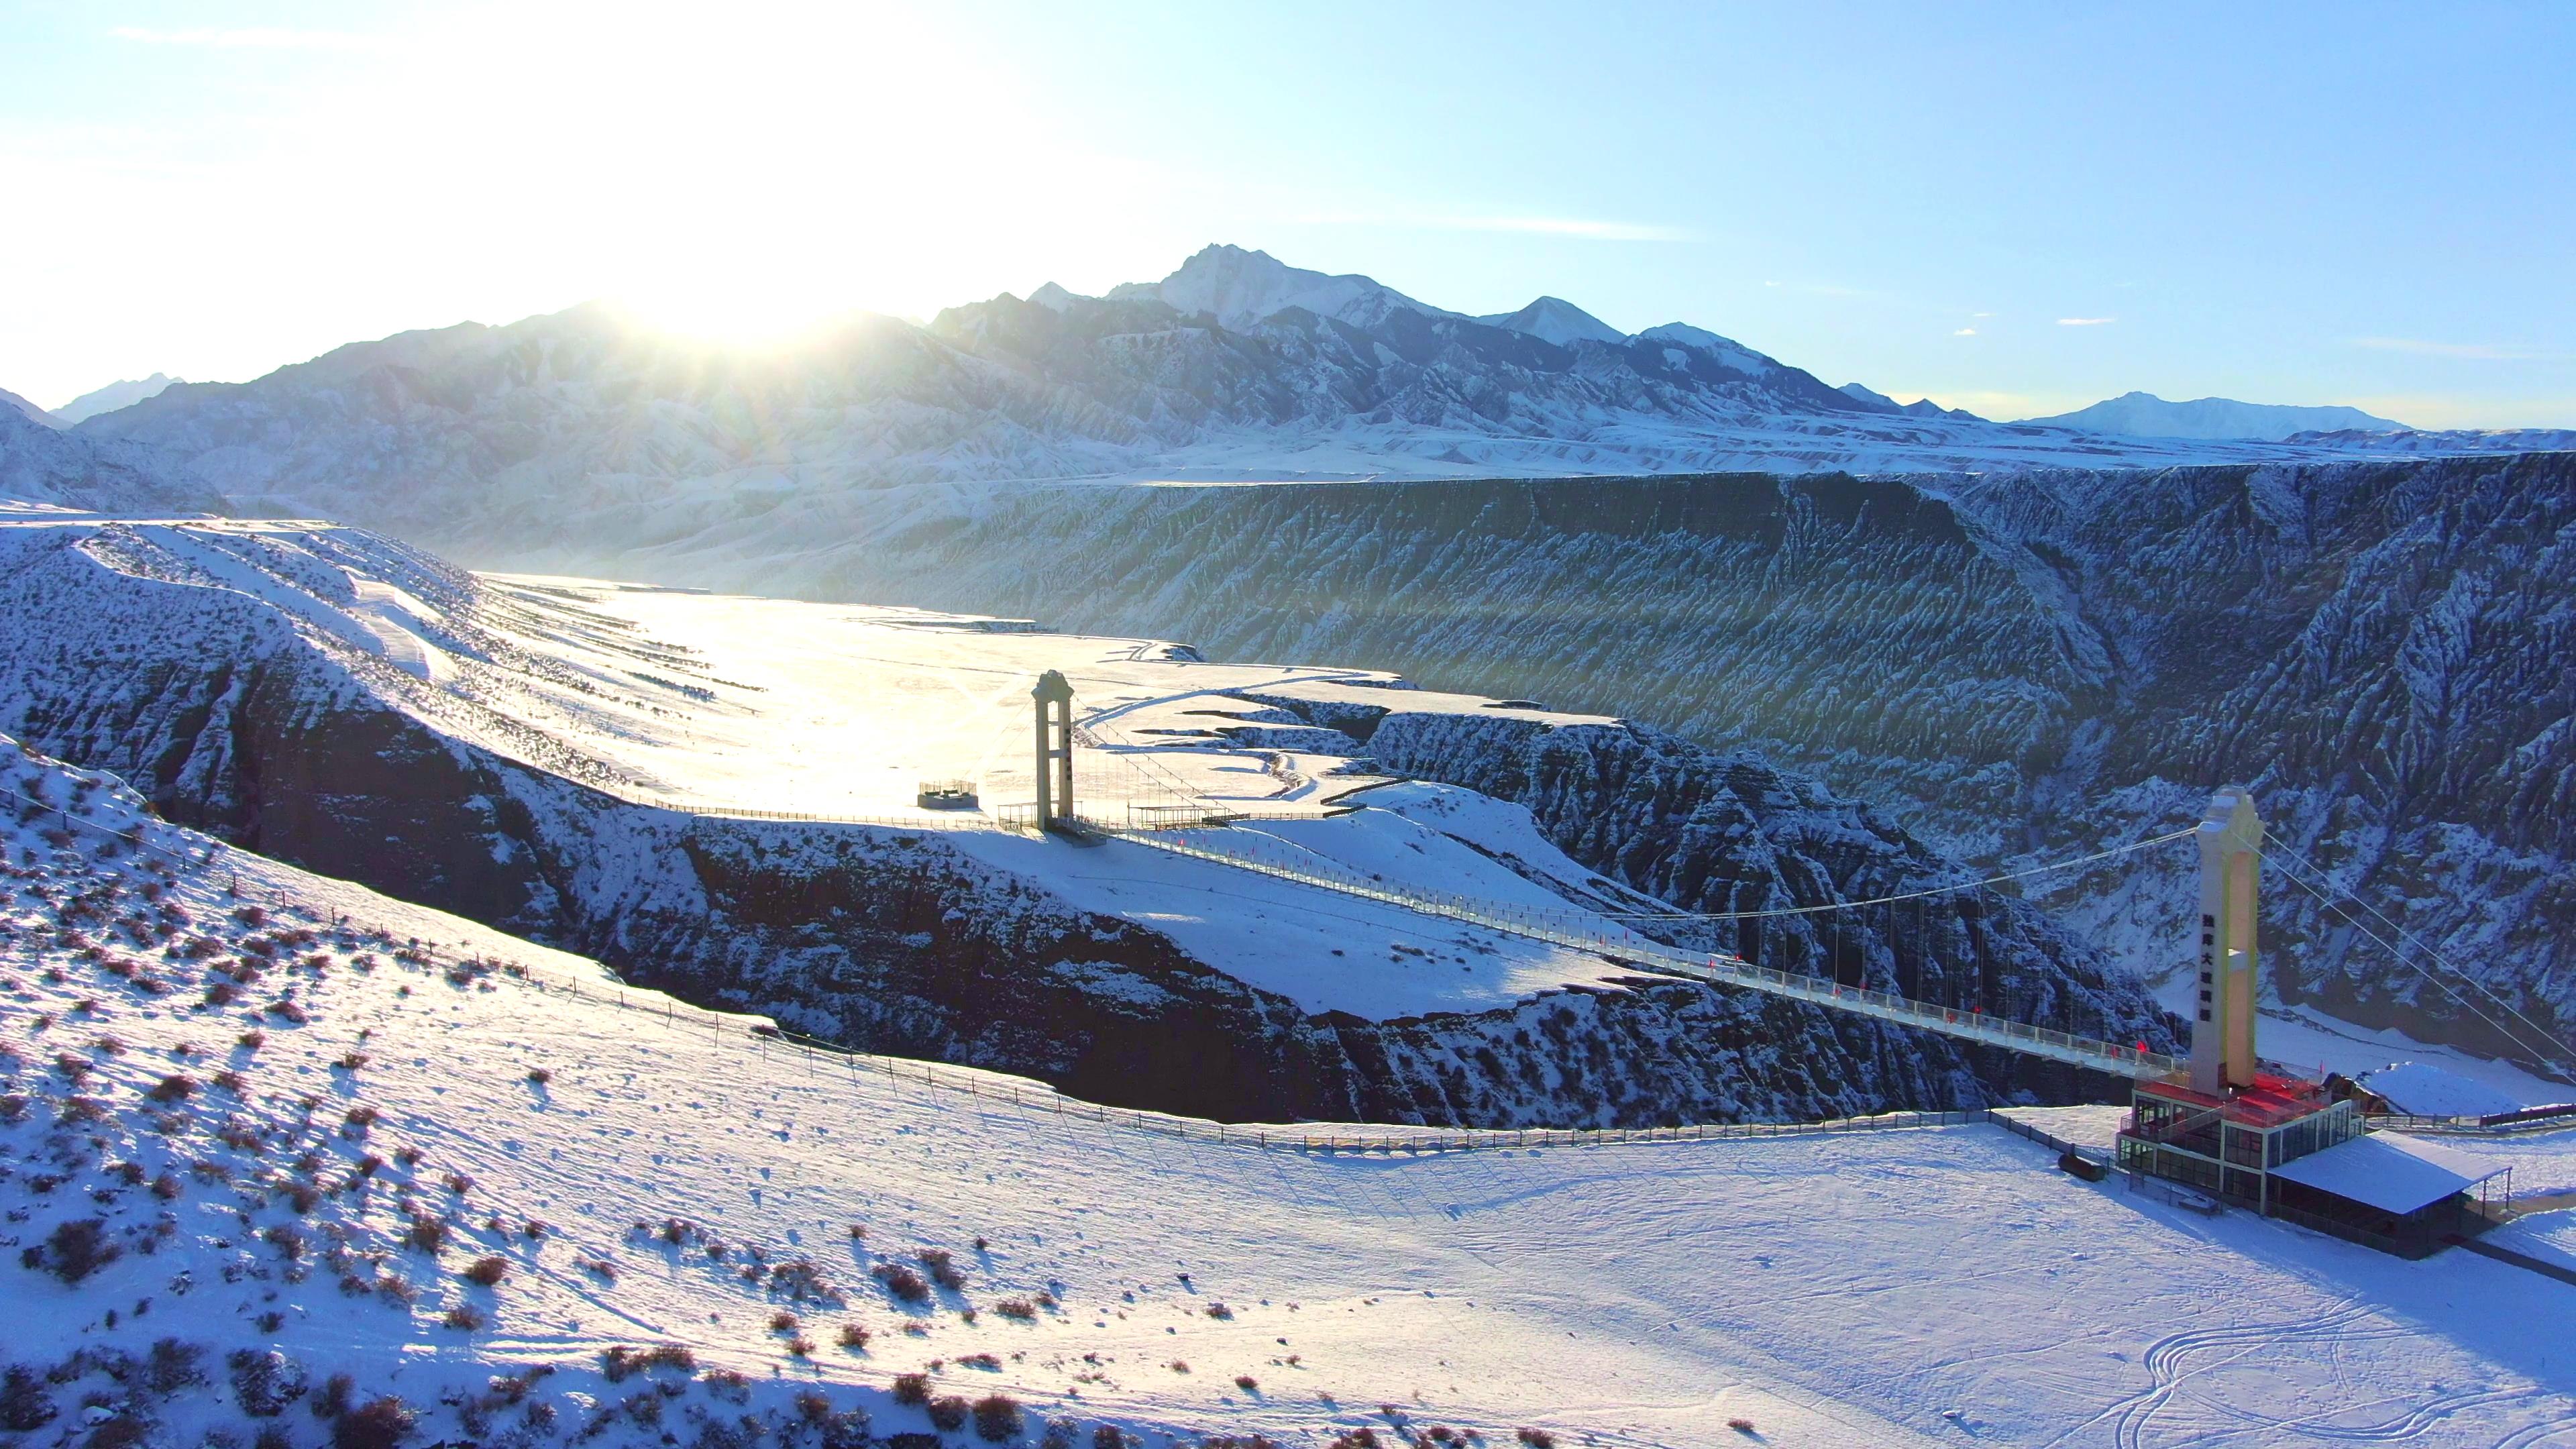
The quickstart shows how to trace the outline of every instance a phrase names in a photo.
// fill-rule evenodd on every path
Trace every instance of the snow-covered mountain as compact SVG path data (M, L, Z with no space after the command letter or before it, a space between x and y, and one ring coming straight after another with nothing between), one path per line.
M2069 413L2023 420L2028 424L2131 436L2221 440L2286 440L2304 433L2392 433L2413 431L2404 425L2348 406L2298 406L2248 403L2217 397L2172 402L2142 391L2134 391Z
M1562 348L1582 340L1614 345L1626 342L1629 337L1570 303L1551 296L1541 296L1517 312L1485 316L1478 319L1486 324L1537 337Z
M1928 398L1921 398L1910 404L1899 404L1891 397L1856 382L1843 385L1839 390L1852 398L1882 409L1920 417L1949 418L1970 421L1982 421L1978 416L1964 409L1945 409Z
M0 389L0 413L13 414L18 418L43 425L59 427L67 425L53 414L17 394Z
M2546 441L2481 435L2332 434L2279 443L2142 438L1983 420L1842 388L1706 329L1675 322L1623 339L1549 298L1518 315L1534 332L1454 314L1360 277L1307 272L1239 247L1208 247L1163 280L1084 298L1056 285L947 310L925 328L886 318L852 317L775 348L736 351L664 335L599 305L493 328L472 324L355 344L246 384L186 384L78 425L81 437L132 443L257 512L326 516L394 531L485 565L507 565L576 541L608 555L701 535L736 535L777 500L917 484L1072 478L1227 480L1661 474L1719 470L1998 470L2481 451L2545 445Z
M1600 1146L1315 1123L1256 1128L1106 1111L1023 1078L794 1047L760 1016L703 1011L567 955L168 826L115 777L67 768L0 743L0 1247L0 1434L23 1446L498 1445L518 1449L931 1449L943 1445L1380 1449L1784 1443L1853 1449L2084 1443L2097 1426L2323 1447L2385 1423L2434 1425L2459 1442L2538 1443L2576 1411L2563 1376L2492 1324L2551 1322L2563 1285L2465 1252L2416 1265L2240 1213L2211 1219L2056 1172L2050 1152L1991 1123ZM2512 1143L2526 1192L2576 1188L2576 1133ZM2569 1262L2559 1213L2503 1229L2520 1251ZM2100 1111L2015 1114L2083 1136ZM2225 1371L2260 1334L2262 1372ZM1413 1150L1330 1151L1358 1134Z
M219 495L197 483L191 470L147 444L74 434L38 412L0 405L0 504L118 512L217 511L225 507Z
M1616 955L1632 929L1604 917L1600 952L1567 950L1118 843L1088 849L1032 840L915 807L918 781L969 778L990 802L1028 799L1027 682L1049 666L1073 676L1090 733L1077 798L1155 804L1171 783L1267 818L1261 836L1349 872L1592 916L1851 898L1955 878L1956 868L1874 814L1745 753L1719 754L1636 724L1419 690L1370 671L1215 664L1151 639L1081 638L966 617L730 598L557 579L484 579L366 533L309 524L49 521L0 527L0 726L126 776L167 814L413 900L603 956L631 979L769 1015L839 1042L1034 1074L1096 1099L1218 1116L1520 1125L1807 1117L2097 1091L2058 1067L1691 982L1641 978ZM2132 1041L2173 1042L2174 1020L2039 910L1961 896L1907 919L1784 917L1756 939L1648 919L1635 933Z
M182 380L155 371L148 378L115 382L84 394L52 410L53 416L66 428L90 417L119 409L153 396Z

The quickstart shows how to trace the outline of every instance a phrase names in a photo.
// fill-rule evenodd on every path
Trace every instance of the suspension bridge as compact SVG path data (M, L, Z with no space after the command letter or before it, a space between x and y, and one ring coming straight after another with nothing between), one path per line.
M2341 894L2346 920L2510 1040L2559 1048L2555 1038L2469 977L2465 983L2490 999L2483 1008L2456 984L2426 969L2381 933L2415 944L2393 921L2337 888L2323 872L2288 851L2264 848L2263 830L2244 791L2221 790L2199 824L2022 870L1861 899L1737 912L1606 912L1532 907L1431 890L1361 872L1249 828L1258 814L1210 801L1153 763L1151 752L1073 720L1069 688L1055 675L1039 688L1037 775L1044 788L1036 806L1002 806L995 817L1005 828L1066 830L1128 841L1155 850L1585 952L1652 974L1739 988L2142 1082L2193 1081L2206 1092L2255 1079L2254 1028L2260 997L2254 946L2256 869L2275 862L2290 882L2328 906ZM1765 918L1827 917L1985 889L2184 842L2195 840L2201 857L2202 957L2190 1055L2154 1051L2143 1042L2111 1042L1950 1003L1927 1001L1814 974L1770 968L1732 953L1689 950L1628 930L1629 923L1713 924ZM1077 742L1087 764L1079 797L1073 764ZM2560 1050L2541 1050L2536 1060L2556 1060Z

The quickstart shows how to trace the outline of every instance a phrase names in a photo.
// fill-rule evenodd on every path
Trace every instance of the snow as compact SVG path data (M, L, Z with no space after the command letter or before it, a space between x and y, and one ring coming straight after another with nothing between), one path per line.
M2278 1176L2395 1214L2409 1213L2450 1195L2473 1190L2479 1182L2507 1171L2510 1165L2399 1132L2377 1132L2345 1141L2275 1169Z
M2350 430L2386 433L2407 432L2405 425L2346 406L2303 406L2255 404L2213 397L2184 402L2169 401L2139 390L2070 413L2022 420L2028 424L2122 435L2225 440L2234 439L2285 440L2301 433Z
M2398 1111L2415 1115L2478 1117L2508 1113L2536 1103L2520 1100L2492 1086L2428 1062L2407 1061L2363 1073L2356 1080L2371 1091L2387 1099Z
M527 1391L568 1430L598 1414L604 1443L656 1443L597 1369L603 1348L678 1340L747 1383L672 1383L663 1413L684 1434L711 1415L776 1412L809 1387L889 1432L927 1427L886 1393L894 1374L927 1370L938 1393L1010 1392L1038 1415L1173 1434L1260 1433L1303 1444L1364 1424L1457 1425L1502 1443L1521 1425L1600 1445L1739 1444L1738 1416L1767 1444L2343 1443L2359 1437L2533 1443L2576 1413L2576 1362L2528 1326L2564 1312L2563 1285L2465 1253L2415 1265L2238 1213L2210 1221L2053 1171L2045 1151L1988 1126L1590 1148L1381 1153L1298 1152L1094 1120L1035 1084L953 1071L973 1097L882 1059L813 1058L606 978L579 961L229 850L183 868L168 895L240 960L245 937L311 921L323 938L228 1007L198 1004L199 965L145 956L166 992L148 995L55 941L57 905L83 882L136 880L131 854L106 861L20 833L0 925L0 1073L31 1105L0 1137L17 1240L40 1244L60 1220L91 1214L154 1238L74 1286L11 1266L12 1358L38 1364L175 1337L213 1350L274 1345L320 1375L345 1368L361 1398L393 1390L424 1412L420 1442L477 1437L464 1417L492 1374L559 1365ZM64 1051L85 1059L102 1142L42 1193L30 1178L69 1091L47 1063ZM955 1253L966 1287L906 1312L865 1271L927 1247ZM238 1419L213 1389L127 1390L108 1400L190 1434ZM841 1307L742 1280L750 1249L813 1260ZM312 1152L326 1186L399 1147L425 1157L381 1166L371 1190L287 1203L295 1153ZM170 1072L240 1071L240 1095L206 1084L158 1131L144 1091ZM402 1197L449 1226L436 1255L400 1246ZM408 1279L417 1301L343 1294L333 1273ZM279 920L254 933L229 918L230 876ZM167 1204L107 1174L111 1160L172 1176ZM305 1234L304 1265L346 1264L303 1277L266 1235L289 1226ZM224 1117L276 1134L268 1151L216 1142ZM88 815L134 829L139 806L110 789ZM799 1359L769 1316L785 1308L820 1344ZM145 821L154 843L198 859L212 844ZM1016 1323L996 1305L1046 1290L1058 1303ZM399 960L373 928L435 948L427 962ZM303 1025L255 1009L280 989L300 1003ZM506 1267L488 1289L458 1276L486 1254ZM335 1130L352 1105L379 1114L360 1140ZM863 1353L833 1344L845 1320L875 1331ZM63 771L14 786L62 802ZM480 1329L441 1326L459 1305L486 1316ZM254 1024L267 1035L257 1051L225 1045ZM468 952L503 969L456 971Z
M1628 336L1570 303L1551 296L1541 296L1516 312L1483 316L1476 320L1493 326L1530 335L1557 346L1569 346L1578 340L1614 344L1628 341Z

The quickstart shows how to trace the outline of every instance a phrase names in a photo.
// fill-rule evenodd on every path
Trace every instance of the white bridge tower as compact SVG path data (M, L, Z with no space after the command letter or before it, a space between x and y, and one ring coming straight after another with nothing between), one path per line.
M2222 1096L2225 1088L2252 1086L2256 1079L2256 1021L2259 1002L2257 928L2260 854L2264 831L2248 789L2228 786L2214 795L2197 832L2201 861L2196 1010L2191 1041L2190 1068L2192 1090L2210 1096Z

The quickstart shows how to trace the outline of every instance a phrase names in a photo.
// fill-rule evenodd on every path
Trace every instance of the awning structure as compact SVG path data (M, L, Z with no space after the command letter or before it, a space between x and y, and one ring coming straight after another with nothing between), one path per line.
M2275 1176L2401 1216L2460 1192L2472 1190L2480 1183L2509 1170L2510 1165L2428 1141L2390 1132L2377 1132L2354 1138L2274 1169Z

